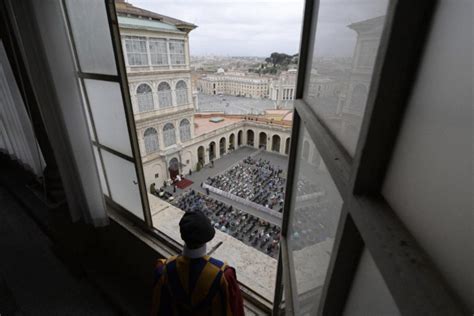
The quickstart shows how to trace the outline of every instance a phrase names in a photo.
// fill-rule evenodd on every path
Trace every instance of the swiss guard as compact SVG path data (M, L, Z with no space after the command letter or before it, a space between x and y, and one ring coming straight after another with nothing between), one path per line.
M153 294L152 315L228 315L237 316L244 315L242 296L237 281L235 269L223 262L206 255L206 243L213 239L216 231L209 220L200 210L186 212L179 223L181 236L185 243L182 254L165 260L159 258L155 270L155 280Z

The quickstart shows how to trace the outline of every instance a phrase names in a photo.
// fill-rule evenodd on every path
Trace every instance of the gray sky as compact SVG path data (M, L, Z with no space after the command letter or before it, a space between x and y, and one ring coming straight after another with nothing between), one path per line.
M191 55L250 56L260 56L265 57L276 51L291 54L298 53L302 20L304 0L127 0L136 6L196 24L199 27L190 33L190 45ZM317 45L316 51L318 56L351 57L353 52L356 38L355 32L347 28L348 24L385 14L387 0L321 0L321 6L319 10Z
M196 24L199 27L190 33L190 45L191 55L251 56L268 56L275 51L293 54L298 53L303 9L303 0L171 0L127 0L136 6Z

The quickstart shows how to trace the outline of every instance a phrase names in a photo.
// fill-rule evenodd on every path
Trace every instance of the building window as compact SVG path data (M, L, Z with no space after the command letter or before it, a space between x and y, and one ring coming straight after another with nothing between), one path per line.
M150 38L148 43L149 47L150 55L150 60L152 65L166 65L170 62L168 62L168 57L166 44L166 40L162 39Z
M171 64L176 65L184 65L185 63L184 40L170 40L169 43L169 48Z
M189 120L185 119L183 119L180 123L180 137L182 143L191 139L191 133L190 124Z
M158 133L157 133L156 129L152 128L145 129L144 136L145 150L147 154L153 153L159 149Z
M148 66L148 57L146 45L146 37L129 36L125 36L125 48L127 56L128 64L130 66Z
M164 143L165 147L167 147L176 144L176 140L175 129L174 125L171 123L166 123L163 129L163 133Z
M160 108L164 108L171 107L172 103L171 88L169 84L165 82L163 82L159 84L158 89L158 96L159 106Z
M154 108L152 90L150 86L147 84L140 84L137 88L136 92L137 94L137 100L139 112L152 111Z
M177 105L183 105L188 103L187 88L187 87L186 83L182 80L181 80L177 83L176 88L176 99Z

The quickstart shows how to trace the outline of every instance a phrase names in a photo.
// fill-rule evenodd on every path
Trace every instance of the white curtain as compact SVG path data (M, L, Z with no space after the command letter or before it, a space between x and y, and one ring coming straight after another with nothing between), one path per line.
M26 109L6 54L2 41L0 39L0 151L4 152L12 158L20 161L38 176L41 176L45 165L42 154L36 140L31 122Z

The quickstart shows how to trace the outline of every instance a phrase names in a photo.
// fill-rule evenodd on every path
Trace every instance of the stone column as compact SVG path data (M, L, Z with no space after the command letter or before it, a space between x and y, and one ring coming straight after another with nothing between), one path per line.
M279 134L280 138L280 154L284 155L285 153L286 137L285 138L280 135Z

